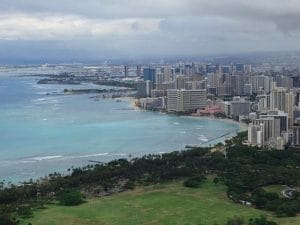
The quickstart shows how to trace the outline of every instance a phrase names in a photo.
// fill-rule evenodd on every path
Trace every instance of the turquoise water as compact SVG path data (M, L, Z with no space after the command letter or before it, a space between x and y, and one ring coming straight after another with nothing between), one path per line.
M209 145L223 140L234 135L240 129L237 125L220 121L201 118L181 117L152 112L144 111L134 108L131 103L133 99L122 99L120 102L112 99L101 99L97 102L91 97L95 95L46 95L46 93L61 92L64 88L71 88L67 85L36 85L37 78L31 77L18 77L10 75L4 75L0 73L0 179L15 182L42 177L52 172L59 172L66 173L68 168L80 166L88 164L90 160L105 162L120 157L139 156L150 153L160 153L183 149L187 145ZM85 88L98 87L90 84L71 86L73 88Z

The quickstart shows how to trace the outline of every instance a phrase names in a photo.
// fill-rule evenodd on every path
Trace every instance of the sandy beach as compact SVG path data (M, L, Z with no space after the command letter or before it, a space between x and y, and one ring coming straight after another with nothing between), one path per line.
M235 124L239 126L241 131L247 131L248 127L248 124L242 122L236 121L232 119L226 118L219 118L207 116L191 116L189 117L198 118L209 119L213 120L217 120L222 121L226 123L230 123Z
M237 125L240 127L240 131L247 131L248 129L248 124L242 122L236 121L232 119L228 118L219 118L208 116L204 116L186 115L177 115L180 116L192 118L199 119L214 120L218 120L227 123L229 123ZM130 101L130 106L136 109L145 110L143 109L142 109L135 104L136 99L130 98L125 99ZM159 112L162 113L168 114L167 112ZM173 113L172 115L174 115Z

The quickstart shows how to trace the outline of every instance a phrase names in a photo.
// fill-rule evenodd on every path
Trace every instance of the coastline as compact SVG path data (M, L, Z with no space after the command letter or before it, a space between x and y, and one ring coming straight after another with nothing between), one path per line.
M173 113L169 113L165 111L156 111L144 109L137 105L137 100L133 98L131 98L131 102L130 98L126 99L129 100L130 102L130 106L134 108L134 110L146 111L158 113L162 113L166 115L172 116L183 117L191 119L200 120L204 120L217 121L230 125L234 125L239 127L235 130L235 131L218 136L214 138L201 143L199 145L195 145L195 146L200 147L212 147L216 145L216 144L220 142L224 144L226 140L232 139L233 137L237 136L239 132L244 132L248 130L248 124L228 118L219 118L212 116L199 116L194 114L186 115L178 115ZM188 145L186 145L186 149Z
M228 118L220 118L208 116L195 116L189 115L189 117L198 118L202 118L211 120L215 120L222 121L222 122L234 124L239 126L240 127L240 131L247 131L248 127L248 124L241 122Z
M142 111L148 111L162 113L169 115L175 115L181 117L185 117L198 119L215 120L221 121L221 122L234 124L239 126L239 131L247 131L248 127L248 124L238 121L228 118L219 118L211 116L196 116L191 114L189 115L179 115L173 114L166 112L159 111L155 111L143 109L136 104L136 99L130 97L126 99L130 101L130 106L134 108L134 109L138 109Z
M207 141L200 144L199 147L210 147L214 148L216 144L220 142L224 144L226 140L229 140L233 138L238 135L239 132L247 131L248 127L248 125L244 123L240 122L227 118L219 118L207 116L197 116L187 115L182 117L193 118L199 120L212 120L210 121L216 120L223 123L236 125L236 126L240 127L236 131L229 133L223 135Z

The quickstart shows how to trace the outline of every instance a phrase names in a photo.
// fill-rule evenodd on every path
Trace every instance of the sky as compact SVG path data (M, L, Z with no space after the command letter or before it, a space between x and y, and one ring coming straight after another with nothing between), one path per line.
M177 0L0 0L0 63L1 61L60 60L75 61L81 59L129 58L151 56L196 56L216 54L228 54L267 51L300 50L300 0Z

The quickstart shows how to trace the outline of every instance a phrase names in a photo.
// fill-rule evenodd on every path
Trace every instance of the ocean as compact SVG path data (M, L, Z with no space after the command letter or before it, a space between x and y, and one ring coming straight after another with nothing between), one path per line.
M62 67L52 69L40 67L2 68L0 70L0 180L10 181L14 183L42 177L54 172L67 173L68 168L88 165L90 161L107 162L114 159L124 157L128 158L140 156L151 153L161 153L184 149L186 145L195 145L208 146L234 136L241 129L238 125L217 120L170 115L156 112L143 111L134 107L130 98L114 99L94 99L95 94L71 95L61 94L65 88L81 89L86 88L108 88L91 84L73 85L53 85L37 84L39 77L19 75L49 73L57 73L66 69Z

